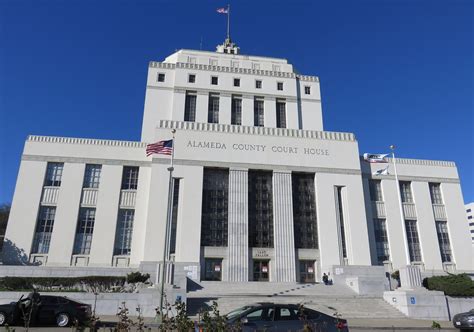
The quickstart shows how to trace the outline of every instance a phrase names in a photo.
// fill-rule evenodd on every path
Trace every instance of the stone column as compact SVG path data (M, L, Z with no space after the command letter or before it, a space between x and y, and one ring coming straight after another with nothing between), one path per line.
M230 169L229 174L228 220L228 266L227 281L236 282L244 282L248 281L249 270L248 263L249 248L248 245L248 169Z
M275 276L272 281L281 282L296 282L295 253L294 237L293 218L292 195L292 191L291 172L277 172L273 171L273 197L274 231L274 253L275 259L274 266Z

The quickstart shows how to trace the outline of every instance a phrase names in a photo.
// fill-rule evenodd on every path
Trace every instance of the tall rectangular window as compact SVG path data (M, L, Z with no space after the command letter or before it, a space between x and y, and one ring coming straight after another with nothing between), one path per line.
M213 93L209 94L208 113L208 123L218 123L219 121L219 95L217 94L211 94Z
M158 76L157 81L160 82L164 82L165 80L165 74L163 73L158 73Z
M122 185L121 189L124 190L136 190L138 185L138 183L139 167L133 166L124 166L123 169L122 181Z
M443 204L443 201L441 193L440 183L429 183L430 197L431 195L432 204Z
M375 238L376 245L377 261L379 265L383 265L383 262L390 260L390 256L389 245L386 226L386 221L387 220L383 219L373 218Z
M231 115L231 124L236 125L241 125L242 121L242 100L241 96L232 96Z
M306 95L310 95L311 91L311 87L309 86L305 86L304 89Z
M49 249L54 223L56 207L46 206L42 206L40 209L37 222L32 251L34 253L47 254L49 251Z
M254 100L254 126L258 126L263 127L264 125L264 99L257 96Z
M73 254L78 255L88 255L90 252L93 234L95 220L95 216L96 208L80 208L78 224L77 224L75 241L74 244Z
M286 128L286 104L284 100L277 99L276 102L276 122L277 128Z
M452 254L447 226L447 222L445 221L436 221L436 227L441 257L443 263L446 262L451 262L452 260Z
M401 181L399 184L400 187L401 199L403 203L413 203L413 199L411 189L411 182L405 181Z
M91 164L87 164L85 170L84 180L83 184L83 188L97 188L99 187L101 172L102 165Z
M133 230L134 217L135 211L132 209L120 209L119 211L116 231L114 249L114 255L130 255Z
M255 88L257 89L261 89L262 87L262 80L256 80L255 83Z
M342 256L343 258L347 258L347 251L345 235L345 227L344 222L345 224L343 201L343 189L344 187L337 186L336 188L335 186L336 192L336 207L337 205L336 213L338 222L340 237Z
M417 228L417 224L416 220L405 220L405 224L407 236L408 245L410 257L411 262L417 262L422 261L420 245Z
M204 168L202 205L201 240L201 246L227 246L228 220L228 193L229 171L226 169L216 169Z
M197 95L196 97L196 92L191 92L187 91L186 93L185 100L185 104L184 121L194 122L195 121L196 113L196 101Z
M271 171L262 171L250 170L248 173L248 200L249 208L248 212L249 224L249 246L267 248L273 247L273 206L272 183L272 177L273 175Z
M296 248L311 248L318 249L318 236L317 225L316 202L315 196L314 173L292 173L292 188L293 210L293 217L295 245Z
M382 190L381 184L381 180L369 180L369 186L371 201L383 201Z
M173 178L173 190L172 213L171 230L170 239L170 254L174 254L176 250L176 234L177 228L178 212L179 200L180 180L182 179L177 178Z
M48 162L46 176L44 186L54 186L59 187L61 184L62 175L64 166L64 163L50 162Z

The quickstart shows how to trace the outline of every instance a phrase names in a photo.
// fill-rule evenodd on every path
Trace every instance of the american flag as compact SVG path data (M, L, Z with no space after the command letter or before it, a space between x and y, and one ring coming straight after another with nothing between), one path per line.
M228 14L228 9L224 8L218 8L217 11L217 13L226 14Z
M173 150L173 140L171 139L172 140L167 140L156 142L157 143L148 144L146 148L146 155L149 156L153 154L160 154L171 155Z

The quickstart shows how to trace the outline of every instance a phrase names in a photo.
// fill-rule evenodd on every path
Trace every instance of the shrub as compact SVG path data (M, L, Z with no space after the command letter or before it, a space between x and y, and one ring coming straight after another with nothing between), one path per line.
M126 279L127 283L131 284L138 283L143 283L147 281L149 279L150 275L148 274L143 274L137 271L138 272L132 272L128 274L127 273Z
M443 291L446 295L451 296L462 296L467 297L474 296L474 283L471 279L467 274L450 274L447 276L435 276L423 279L423 286L429 290Z

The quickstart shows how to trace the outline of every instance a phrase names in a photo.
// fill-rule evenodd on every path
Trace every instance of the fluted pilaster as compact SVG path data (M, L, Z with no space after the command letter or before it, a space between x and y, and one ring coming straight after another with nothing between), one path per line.
M275 264L274 266L275 276L272 281L281 282L296 282L296 270L293 221L292 187L291 176L291 172L273 172L273 203L274 225L274 244Z
M228 281L235 282L244 282L248 281L249 270L248 265L249 256L248 239L248 170L244 169L230 169L229 174L228 223L228 271L227 275Z

